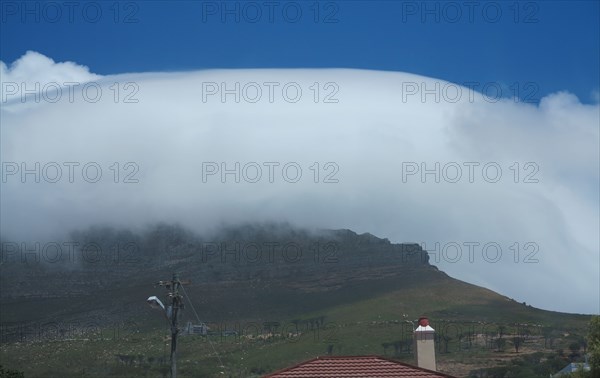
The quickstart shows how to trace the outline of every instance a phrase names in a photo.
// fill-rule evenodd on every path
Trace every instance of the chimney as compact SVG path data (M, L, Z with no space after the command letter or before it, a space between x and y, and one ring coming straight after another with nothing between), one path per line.
M418 326L414 333L414 347L416 358L417 366L423 368L436 371L435 347L434 342L434 329L429 326L429 321L427 317L420 317L418 321Z

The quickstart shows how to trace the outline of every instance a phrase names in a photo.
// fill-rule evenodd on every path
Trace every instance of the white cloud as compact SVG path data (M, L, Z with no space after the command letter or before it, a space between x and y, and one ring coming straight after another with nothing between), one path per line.
M23 94L24 100L27 101L29 96L35 102L34 94L25 95L26 93L39 92L45 91L49 93L59 87L63 88L71 86L71 87L95 80L101 79L100 75L90 73L88 67L79 65L72 62L63 62L57 63L53 60L39 53L32 51L27 51L26 54L14 62L8 67L6 63L0 61L0 86L2 105L11 101L16 101L21 102L21 94Z
M471 264L465 245L462 258L456 263L440 261L439 266L453 276L487 286L516 299L544 308L573 312L599 312L598 202L598 105L584 105L574 96L563 91L542 99L539 107L506 99L493 103L476 94L471 102L465 87L460 101L454 103L433 97L405 96L408 83L426 83L429 89L439 80L403 73L351 70L325 69L317 70L214 70L193 72L132 74L93 78L101 85L102 97L92 103L77 92L73 101L66 96L56 103L44 102L23 107L9 102L2 106L2 161L22 163L77 162L73 184L67 181L68 169L63 166L63 177L56 184L30 182L22 183L18 175L8 176L2 191L2 235L13 238L41 238L96 223L135 226L157 221L178 221L199 230L224 222L260 220L286 220L299 225L330 228L349 228L397 241L426 241L428 250L436 243L495 242L502 247L502 258L496 263L485 262L479 246ZM217 174L202 181L202 162L257 163L262 166L262 178L258 183L234 182L231 174L224 185ZM455 161L463 172L459 183L435 182L432 174L424 184L416 174L403 181L403 162L426 163L429 169L438 161L449 178L454 176ZM226 83L229 90L240 82L240 102L230 93L223 104L218 94L203 99L203 83ZM97 162L104 174L98 183L84 182L80 169L86 162ZM134 162L139 168L137 184L114 183L114 162L119 162L120 182L134 167L124 168L123 163ZM303 177L296 183L287 183L280 170L288 161L300 164ZM303 95L297 103L288 103L281 90L286 83L297 83ZM485 164L502 168L502 176L497 183L486 182L481 170ZM258 83L263 92L261 100L253 103L253 86L247 83ZM267 162L278 162L273 183L269 183ZM535 263L523 263L534 246L539 246ZM28 59L44 60L32 52L21 59L20 66L29 67ZM478 163L470 184L466 162ZM337 183L322 182L338 166ZM314 162L320 162L318 183L314 183ZM269 84L275 82L273 103L269 101ZM325 96L333 94L338 103L324 103ZM246 174L252 178L255 172L249 164ZM524 183L525 178L538 179L539 183ZM519 253L515 264L515 243L519 243ZM315 104L315 81L320 89ZM81 73L81 69L71 64L72 71ZM51 166L46 175L53 177ZM291 86L288 95L295 97Z
M9 69L4 62L0 63L2 78L3 81L25 82L30 83L37 82L48 82L52 81L59 82L67 82L71 81L84 82L98 79L101 76L90 73L88 67L79 65L73 62L61 62L57 63L53 60L39 53L32 51L27 51L26 54L11 64Z

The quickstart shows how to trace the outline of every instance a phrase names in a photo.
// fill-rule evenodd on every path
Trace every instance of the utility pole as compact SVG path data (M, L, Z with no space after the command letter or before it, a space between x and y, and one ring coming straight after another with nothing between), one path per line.
M171 281L160 281L157 285L164 286L169 290L168 296L171 300L170 309L167 310L167 315L171 321L171 353L170 357L171 369L171 378L176 378L176 358L177 336L179 332L178 325L178 318L179 310L184 308L182 297L179 293L179 288L182 283L179 279L177 273L174 273Z

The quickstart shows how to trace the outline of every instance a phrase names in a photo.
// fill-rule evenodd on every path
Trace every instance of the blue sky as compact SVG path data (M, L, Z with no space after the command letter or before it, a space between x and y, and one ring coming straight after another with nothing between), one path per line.
M18 2L2 1L1 59L7 64L19 58L28 50L34 50L58 61L72 61L88 66L92 72L104 75L131 72L191 70L209 68L299 68L314 67L353 68L410 72L459 83L472 82L497 82L503 86L505 95L515 92L534 101L552 92L567 90L577 95L583 103L595 102L593 93L599 88L600 47L599 1L495 2L331 1L267 2L160 1L138 2L72 2L72 8L62 2Z

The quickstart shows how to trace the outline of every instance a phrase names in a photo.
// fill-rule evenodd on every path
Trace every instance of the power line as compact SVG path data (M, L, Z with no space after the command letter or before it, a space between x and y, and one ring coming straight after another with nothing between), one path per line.
M202 323L189 296L185 290L184 286L181 286L183 293L191 307L195 315L198 322ZM220 357L213 344L209 336L207 334L207 338L212 349L219 361L220 365L221 368L225 368Z

